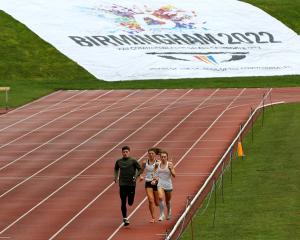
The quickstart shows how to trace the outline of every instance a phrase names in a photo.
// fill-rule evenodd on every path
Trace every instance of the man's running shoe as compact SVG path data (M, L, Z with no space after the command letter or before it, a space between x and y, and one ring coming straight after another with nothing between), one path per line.
M128 226L130 223L128 219L127 218L123 218L123 220L124 226Z

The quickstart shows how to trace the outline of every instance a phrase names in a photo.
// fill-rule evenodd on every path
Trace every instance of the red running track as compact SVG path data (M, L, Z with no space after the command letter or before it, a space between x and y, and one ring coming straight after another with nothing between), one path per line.
M184 209L187 196L195 194L202 185L238 131L240 124L248 118L251 108L255 108L262 103L262 98L265 94L265 104L282 101L289 102L300 102L300 88L282 88L280 89L216 89L194 90L190 89L172 90L132 90L58 91L31 103L0 116L0 239L29 240L58 239L65 240L140 239L147 240L162 239L166 229L172 227ZM140 160L146 157L146 151L149 147L156 146L168 150L175 164L177 175L174 180L173 203L173 220L151 224L143 184L138 182L135 203L129 210L131 225L125 228L122 226L118 186L112 182L114 161L121 156L120 148L124 145L130 145L132 149L132 156Z

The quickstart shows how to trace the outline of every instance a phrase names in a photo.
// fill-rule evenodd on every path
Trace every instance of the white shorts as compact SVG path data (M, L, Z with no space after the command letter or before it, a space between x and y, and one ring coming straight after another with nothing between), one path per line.
M172 183L168 182L160 181L159 179L157 186L158 188L162 188L166 191L172 191L173 188Z

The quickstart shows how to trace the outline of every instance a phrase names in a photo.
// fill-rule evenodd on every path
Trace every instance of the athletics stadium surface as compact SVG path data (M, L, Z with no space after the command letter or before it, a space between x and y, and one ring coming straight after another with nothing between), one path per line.
M190 89L170 90L103 90L81 91L58 91L0 116L0 239L29 240L57 239L66 240L121 240L132 240L136 239L151 240L164 239L166 230L172 228L184 210L187 197L195 194L208 177L240 129L240 124L248 119L250 110L264 104L300 101L300 88L289 88L267 89L257 88L255 89L212 89L194 90ZM132 148L131 155L140 161L146 157L147 149L156 146L168 151L175 165L177 174L175 179L172 204L173 208L173 218L168 221L149 223L150 215L142 181L137 184L135 203L129 208L130 220L130 227L123 227L117 185L113 183L113 167L116 159L121 157L121 148L125 144Z

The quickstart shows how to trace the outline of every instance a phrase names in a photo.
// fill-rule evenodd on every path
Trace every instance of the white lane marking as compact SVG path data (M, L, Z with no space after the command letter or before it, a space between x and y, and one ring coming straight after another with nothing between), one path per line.
M90 202L81 210L71 219L52 236L52 237L48 239L51 240L53 239L58 235L69 225L80 215L90 206L101 196L114 185L114 182L113 182L100 193ZM157 143L153 146L156 146L161 142L169 135L191 115L196 111L200 109L200 105L201 106L213 96L219 89L216 90L202 102L196 107L187 115L175 126L166 134L164 136L160 141L156 142ZM143 156L139 158L139 162L147 153L146 151ZM167 108L168 110L171 108Z
M175 224L172 229L165 238L165 240L170 239L173 235L174 233L177 229L179 225L185 217L188 212L193 205L195 201L195 199L197 199L203 191L204 189L211 180L212 176L213 177L217 170L220 166L226 155L227 157L230 150L233 145L238 139L241 133L242 132L239 132L236 137L232 140L230 145L219 160L210 174L196 194L190 203L186 205L186 207L184 211L180 216ZM259 104L251 115L252 117L254 113L255 115L256 110L259 109L261 104ZM251 118L249 117L246 123L243 128L246 126L249 122ZM268 96L272 90L272 87L268 92L266 96ZM262 103L263 103L265 98L265 94L261 102Z
M103 156L99 158L71 179L53 192L47 197L45 198L17 219L2 230L1 230L0 234L4 233L7 230L26 216L35 209L46 201L52 196L76 178L89 168L97 163L101 158L105 156L106 155L101 155ZM145 104L164 92L167 90L162 90L157 94L152 97L139 105L135 108L114 122L110 124L107 128L111 125L114 124L133 112L139 110L139 107ZM106 129L102 129L102 130L80 144L81 145L87 142L94 137ZM50 165L48 165L30 177L29 179L41 172L49 166ZM122 143L119 143L119 144L110 150L106 154L110 152L119 145ZM138 90L127 96L128 97L134 94L140 90ZM133 133L123 140L124 141L132 135L133 135ZM63 157L63 156L58 159L54 162L56 162ZM181 98L179 98L175 101L177 101ZM152 119L148 121L150 121L154 118L150 118ZM139 128L140 130L143 126ZM187 94L187 92L183 95ZM79 147L78 145L76 148ZM120 101L124 99L119 100Z
M0 146L0 149L11 144L32 133L39 130L40 129L62 118L80 109L86 105L87 105L91 102L95 100L97 100L102 97L106 95L112 91L108 91L101 95L96 97L97 98L92 99L85 103L80 105L73 109L67 112L60 116L55 118L48 122L20 136L11 141Z
M232 101L222 112L211 124L204 133L201 134L201 135L190 148L179 160L174 166L175 168L184 158L193 148L205 135L212 127L218 120L228 109L235 101L245 90L245 87ZM142 201L132 212L128 217L129 218L139 209L142 204L146 201L147 197L145 197ZM123 226L123 223L119 225L119 226L107 240L111 240Z
M42 97L34 101L28 103L20 107L14 109L3 115L0 115L0 119L5 116L6 117L11 114L19 111L29 106L44 100L47 98L52 96L53 95L60 93L62 91L58 90L60 91L56 91Z
M100 111L75 125L71 128L70 128L50 139L46 142L31 150L25 154L12 161L4 166L0 167L0 171L4 169L18 161L23 158L35 151L48 144L54 140L71 131L82 124L97 116L103 112L104 112L112 106L125 99L130 96L139 91L138 89L137 91L133 92L121 99L108 106ZM1 198L3 194L0 196L0 198ZM72 149L71 150L75 149L74 148Z
M167 106L162 110L154 116L141 126L137 129L127 137L124 139L117 145L99 158L93 163L83 170L78 174L72 178L69 182L70 182L85 171L89 168L93 166L95 164L107 154L117 147L118 146L125 141L130 137L132 136L137 132L144 128L144 126L151 122L152 122L153 118L154 119L165 111L170 109L170 106L174 105L176 103L182 98L190 92L193 90L190 90L186 92L170 104ZM114 183L113 183L106 187L105 189L102 193L106 192ZM55 233L58 234L60 233ZM54 237L56 236L51 236ZM68 184L67 182L66 184ZM52 239L51 237L50 239Z
M83 174L79 176L76 178L81 179L86 179L90 180L91 179L108 178L112 179L112 175L110 174L97 174L89 175ZM73 177L72 175L63 175L51 176L46 175L42 176L38 176L33 179L42 180L65 179L69 179ZM210 174L208 173L203 173L183 172L179 172L181 173L177 173L176 176L200 176ZM5 177L0 177L0 180L22 179L25 179L25 177L21 177L15 176L7 177L3 176ZM215 157L217 157L216 155Z
M87 139L58 158L54 161L49 164L24 180L0 195L0 199L1 198L6 195L13 190L30 179L58 161L87 142L91 139L105 130L106 128L102 129L98 132ZM109 108L109 106L99 112L86 119L82 122L76 125L64 132L51 139L39 146L23 155L5 166L6 167L10 165L24 157L38 149L45 145L51 141L59 137L65 133L66 132L68 132L85 122L99 114ZM112 106L138 92L138 90L137 90L122 98L115 102L110 106ZM0 170L1 170L5 168L3 166ZM120 117L117 121L121 120L121 118Z
M85 91L77 93L76 94L71 96L66 99L64 99L58 102L53 105L51 105L40 111L35 113L34 114L27 117L16 122L1 129L0 128L0 132L1 132L18 124L32 118L37 115L45 112L52 107L53 107L62 103L77 96L78 95L82 94Z

